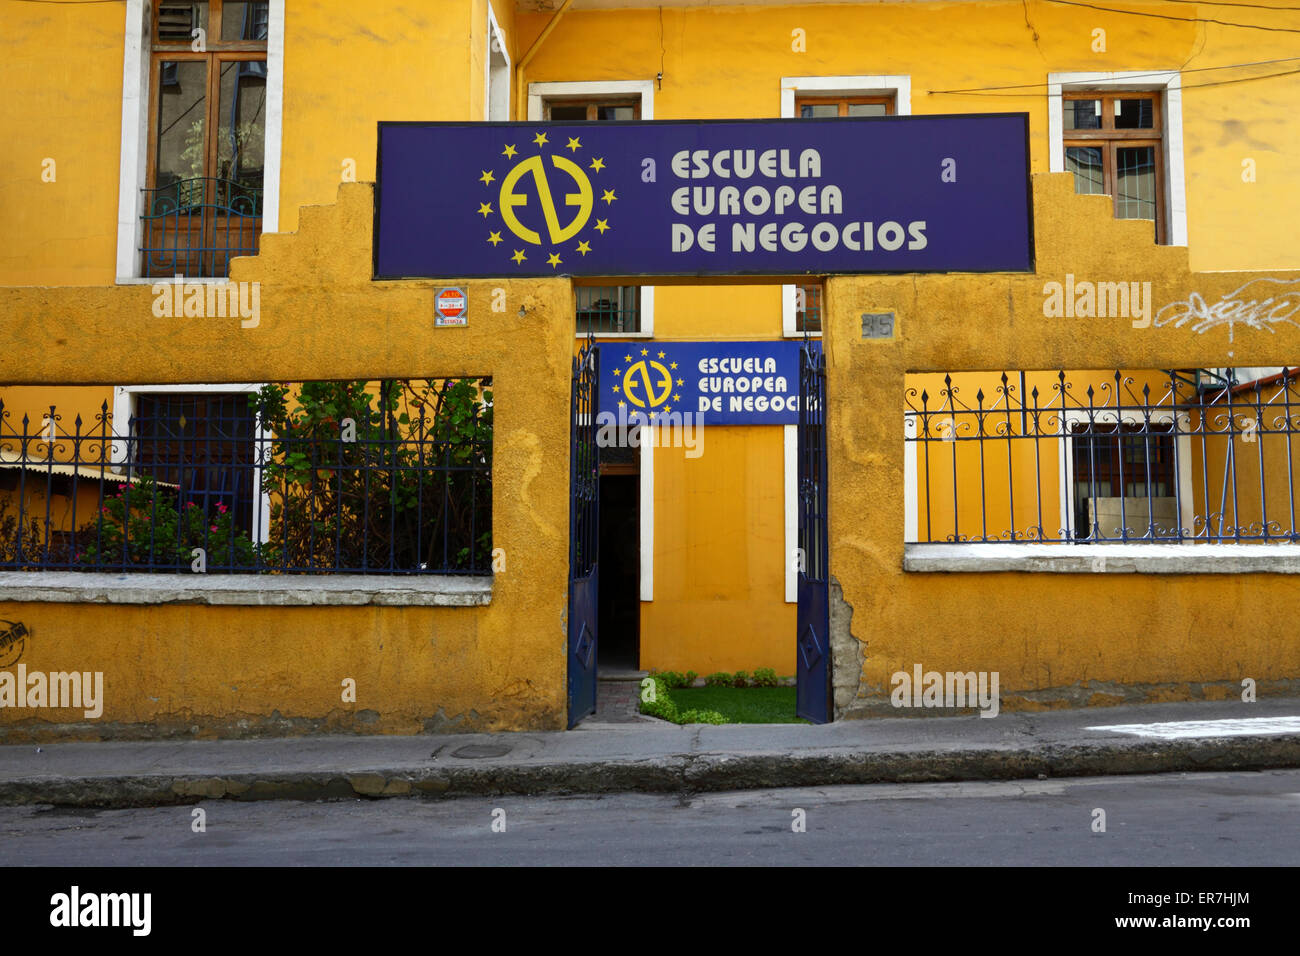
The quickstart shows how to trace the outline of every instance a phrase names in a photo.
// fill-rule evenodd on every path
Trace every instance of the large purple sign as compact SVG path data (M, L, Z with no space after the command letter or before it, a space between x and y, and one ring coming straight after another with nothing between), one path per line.
M376 278L428 277L758 275L1032 270L1026 113L804 120L593 123L380 123L374 271Z

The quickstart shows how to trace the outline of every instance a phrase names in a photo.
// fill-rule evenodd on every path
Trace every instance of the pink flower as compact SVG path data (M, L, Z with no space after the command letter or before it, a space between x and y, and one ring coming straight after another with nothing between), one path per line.
M193 501L192 501L188 502L187 503L186 507L192 508L197 506L196 505Z
M226 504L218 502L217 507L218 512L222 514L226 513L227 509Z
M214 532L218 530L217 526L214 524L210 526L210 530Z
M111 510L107 507L103 507L101 510L103 514L109 514Z

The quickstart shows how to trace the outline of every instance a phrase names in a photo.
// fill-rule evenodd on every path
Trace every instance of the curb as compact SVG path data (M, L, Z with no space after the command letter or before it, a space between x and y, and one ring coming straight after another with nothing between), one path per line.
M676 793L887 783L944 782L1210 771L1244 771L1300 767L1300 734L1177 742L1121 741L1105 744L1055 744L1027 748L884 752L815 751L774 754L676 754L648 760L613 762L588 761L563 763L416 769L367 769L354 771L213 773L209 775L151 774L87 777L32 777L0 781L0 805L123 808L190 804L212 799L297 801L521 795L604 794L629 792Z

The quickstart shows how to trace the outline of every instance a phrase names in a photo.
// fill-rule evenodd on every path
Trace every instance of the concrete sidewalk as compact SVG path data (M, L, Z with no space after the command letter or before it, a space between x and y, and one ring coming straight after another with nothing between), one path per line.
M670 725L659 722L604 724L588 720L571 732L390 736L327 736L228 741L106 742L0 746L0 803L122 807L185 803L218 797L245 800L620 792L688 792L869 783L1005 779L1183 771L1300 767L1300 699L1266 699L1256 703L1200 702L980 716L887 718L847 721L826 725ZM1100 729L1112 725L1231 720L1237 727L1179 728L1175 739Z

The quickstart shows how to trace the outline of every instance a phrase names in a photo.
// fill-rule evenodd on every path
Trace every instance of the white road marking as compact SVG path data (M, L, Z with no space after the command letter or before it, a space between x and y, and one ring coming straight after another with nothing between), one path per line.
M1286 716L1284 717L1243 718L1197 721L1177 721L1156 723L1095 726L1084 729L1123 733L1168 740L1190 738L1222 737L1300 733L1300 716Z

